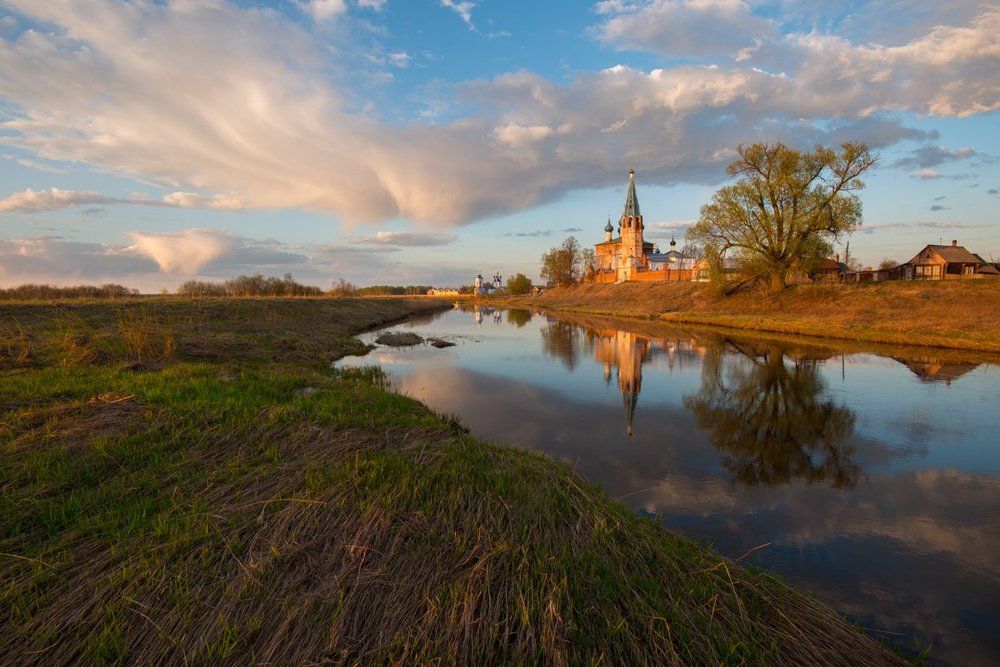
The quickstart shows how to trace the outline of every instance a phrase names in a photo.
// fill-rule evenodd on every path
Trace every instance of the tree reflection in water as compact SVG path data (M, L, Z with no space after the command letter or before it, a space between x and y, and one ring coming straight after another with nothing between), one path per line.
M580 347L581 331L578 326L556 320L550 320L546 327L540 331L543 348L546 354L561 360L568 370L572 371L578 366L581 354Z
M851 488L856 484L861 468L851 460L855 448L850 444L856 417L852 411L823 396L825 385L815 360L799 359L786 364L786 349L772 344L763 352L739 350L744 357L736 363L722 364L728 358L721 345L711 347L704 361L701 387L698 393L684 398L684 404L695 416L700 426L706 430L713 445L724 454L722 463L742 484L776 486L798 479L811 483L827 482L835 488Z
M532 317L531 311L526 309L511 309L506 311L507 313L507 321L519 329L522 328L531 321Z

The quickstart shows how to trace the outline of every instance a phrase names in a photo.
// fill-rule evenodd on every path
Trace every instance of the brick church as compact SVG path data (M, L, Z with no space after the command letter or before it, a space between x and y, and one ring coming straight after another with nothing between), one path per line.
M595 273L587 279L597 282L616 282L640 280L651 281L690 279L693 261L676 250L676 241L670 240L671 249L666 253L660 253L653 243L644 240L644 224L637 197L634 169L630 169L624 209L618 225L618 236L613 236L615 231L609 219L605 229L605 241L595 244Z

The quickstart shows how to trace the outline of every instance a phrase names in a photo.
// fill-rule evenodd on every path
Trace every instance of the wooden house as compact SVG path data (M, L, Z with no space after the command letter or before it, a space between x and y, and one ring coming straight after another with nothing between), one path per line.
M840 279L841 275L849 271L848 267L843 263L838 255L836 258L826 258L812 271L807 276L815 282L836 282Z
M980 273L981 262L979 258L964 247L957 244L957 240L953 240L951 245L928 245L909 261L900 266L900 273L899 278L905 280L936 280L958 278L968 278L983 277Z
M711 271L707 258L703 258L695 262L692 267L692 274L690 280L697 282L706 282L710 280ZM742 269L742 265L736 258L726 258L722 259L722 271L726 279L734 279L739 276Z

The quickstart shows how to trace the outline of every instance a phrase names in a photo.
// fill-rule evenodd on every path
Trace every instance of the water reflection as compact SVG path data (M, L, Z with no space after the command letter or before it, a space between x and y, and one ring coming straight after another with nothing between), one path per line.
M642 368L643 360L649 357L650 339L625 331L606 331L591 331L588 340L592 343L594 357L597 362L603 365L605 382L610 382L612 367L615 369L622 398L626 427L626 435L631 436L637 403L642 384Z
M721 346L711 347L702 367L702 386L697 394L684 397L683 401L709 435L710 442L723 454L722 463L742 484L776 486L796 478L812 483L828 481L834 488L849 488L855 485L860 469L851 459L853 449L849 443L854 432L855 414L824 395L825 384L818 371L816 360L803 358L787 361L787 350L777 343L758 350L732 345L741 354L741 358L725 357Z
M906 647L933 644L932 663L987 664L1000 653L1000 530L1000 452L996 446L1000 417L995 408L1000 379L1000 365L960 352L907 350L788 339L763 339L696 329L672 329L656 324L484 310L446 313L417 332L451 338L460 344L444 351L426 347L380 350L379 359L399 389L443 413L458 415L476 436L539 451L563 461L639 511L655 514L667 525L735 557L763 544L745 560L774 572L868 627L890 631L889 638Z
M581 348L582 333L580 328L570 323L550 319L548 323L541 331L542 349L551 356L560 360L567 369L571 371L577 367L582 353Z
M913 358L895 358L908 367L920 380L928 382L943 382L948 385L962 376L978 367L979 364L967 362L943 360L937 357L920 356Z
M526 309L511 309L507 311L507 322L514 325L520 329L527 325L532 320L532 313Z

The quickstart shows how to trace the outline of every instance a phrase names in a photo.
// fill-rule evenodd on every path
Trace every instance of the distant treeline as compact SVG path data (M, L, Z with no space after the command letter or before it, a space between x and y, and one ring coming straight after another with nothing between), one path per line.
M116 284L94 285L85 285L62 287L40 284L27 284L9 288L0 288L0 300L40 300L98 298L119 298L130 297L138 295L139 291Z
M290 297L330 295L339 297L356 296L424 295L434 286L426 285L382 285L359 287L343 279L333 283L329 289L325 291L319 287L301 284L288 274L281 278L255 274L238 276L224 281L210 281L190 280L180 285L176 291L176 295L191 297ZM49 285L27 284L9 288L0 288L0 300L46 300L80 298L121 298L138 296L140 291L115 284L58 287ZM470 294L473 290L473 286L463 286L459 292Z
M353 294L360 296L404 295L425 295L434 286L425 285L391 286L389 285L377 285L367 287L357 288Z
M319 287L304 285L295 281L289 273L282 278L268 277L259 274L249 276L243 275L221 282L199 281L194 280L183 283L177 290L178 295L189 296L243 297L254 296L270 296L274 297L293 296L319 296L324 293Z

